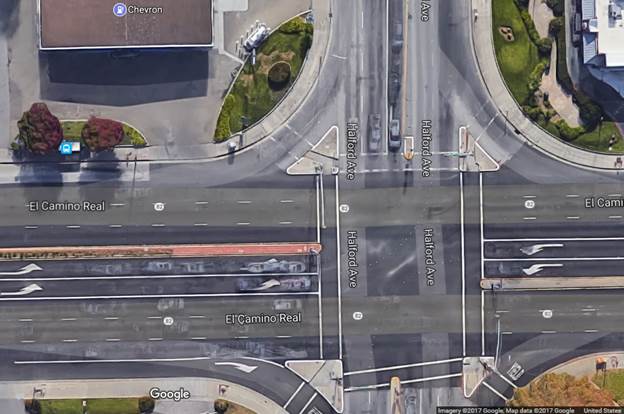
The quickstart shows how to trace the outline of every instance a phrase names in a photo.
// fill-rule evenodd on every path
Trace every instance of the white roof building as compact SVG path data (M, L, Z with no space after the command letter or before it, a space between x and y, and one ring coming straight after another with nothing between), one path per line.
M584 63L610 68L624 68L624 0L582 0L583 38L583 57Z

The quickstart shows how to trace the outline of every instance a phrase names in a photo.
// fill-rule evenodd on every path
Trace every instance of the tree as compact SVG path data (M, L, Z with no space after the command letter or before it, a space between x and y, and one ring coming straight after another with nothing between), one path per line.
M41 405L39 401L35 399L28 399L24 402L25 406L25 410L30 414L40 414L41 412Z
M279 90L285 87L288 83L290 79L291 73L291 67L287 62L283 61L279 61L274 64L269 70L268 75L268 83L270 87L274 90Z
M229 402L225 400L221 399L217 399L214 403L214 410L219 414L225 414L229 408Z
M97 152L110 149L122 142L124 136L123 125L119 122L113 120L94 117L91 117L83 127L81 134L82 139L91 150Z
M16 139L20 142L30 151L37 154L46 154L57 150L63 138L63 131L59 120L49 110L46 104L42 103L34 103L28 111L24 113L22 117L18 122L19 135Z
M145 396L140 398L138 402L139 406L139 410L141 414L151 414L154 410L155 406L155 402L154 399L148 396Z
M552 374L547 374L532 382L527 386L517 389L514 394L514 398L508 403L511 407L557 406L609 406L613 405L613 396L609 391L600 389L585 377L581 378L576 378L568 374Z

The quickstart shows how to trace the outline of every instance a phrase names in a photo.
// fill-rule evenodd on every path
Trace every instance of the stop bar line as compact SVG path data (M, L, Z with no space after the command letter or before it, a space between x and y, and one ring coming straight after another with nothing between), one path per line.
M409 364L400 365L385 367L376 368L356 371L348 372L344 373L344 377L348 376L368 373L385 371L397 369L401 369L415 367L443 364L446 363L461 362L464 358L454 358L450 359L431 361Z

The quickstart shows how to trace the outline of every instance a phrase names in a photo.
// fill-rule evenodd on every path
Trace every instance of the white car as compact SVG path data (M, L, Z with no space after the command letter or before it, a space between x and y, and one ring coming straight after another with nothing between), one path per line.
M302 307L302 303L300 299L278 299L273 302L273 306L274 310L288 310L301 309Z
M251 52L253 49L257 49L264 41L268 37L269 33L269 29L266 25L262 24L256 28L243 44L243 46L247 52Z

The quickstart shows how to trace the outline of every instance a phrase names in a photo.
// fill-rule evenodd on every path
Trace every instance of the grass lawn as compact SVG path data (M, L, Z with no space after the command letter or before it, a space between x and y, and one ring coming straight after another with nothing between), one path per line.
M296 79L303 63L309 47L306 37L312 36L305 31L293 33L284 33L279 28L270 35L257 52L255 65L251 65L251 59L247 60L240 74L236 80L229 95L227 96L220 114L215 133L215 141L222 141L237 132L243 129L242 117L247 117L247 126L252 125L269 113L282 98ZM290 81L280 90L271 89L268 82L268 72L272 65L281 60L289 63L291 70ZM304 27L311 32L312 24L305 23ZM303 17L296 17L292 20L299 19L303 21Z
M42 414L82 414L82 404L81 400L65 400L61 399L59 400L40 400L41 405L42 409Z
M89 414L139 414L138 403L138 399L134 398L128 398L126 399L93 399L87 400L87 409ZM42 414L83 414L82 399L60 399L58 400L39 400L42 407Z
M531 42L517 7L513 0L491 0L493 9L493 33L494 43L498 64L505 80L514 97L520 104L524 104L528 97L527 81L531 72L540 60L537 47ZM511 42L506 41L498 31L501 26L512 27L515 40Z
M593 376L592 381L597 385L603 389L603 381L605 384L604 388L610 391L613 395L614 399L620 406L624 404L624 369L614 369L610 370L607 370L606 377L605 381L601 372Z
M611 151L613 153L624 153L624 141L619 130L616 126L614 122L603 121L601 128L595 128L594 130L584 134L572 142L574 145L591 150L604 152L608 152L608 142L612 134L616 136L617 140Z
M87 402L88 414L139 414L138 403L138 399L132 398L126 399L96 399L88 400Z
M64 139L68 141L81 141L81 132L85 122L83 121L64 121L62 124ZM120 145L132 145L137 147L146 146L147 142L141 133L135 129L123 123L124 137Z

